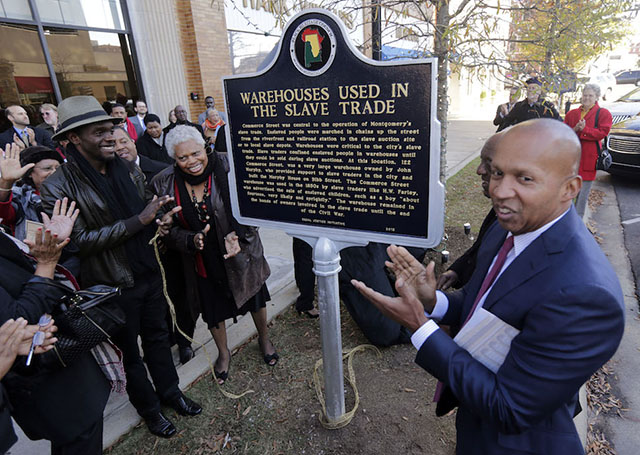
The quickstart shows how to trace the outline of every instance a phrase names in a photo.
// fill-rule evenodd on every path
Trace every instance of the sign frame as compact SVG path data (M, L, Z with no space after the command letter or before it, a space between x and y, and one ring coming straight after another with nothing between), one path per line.
M291 18L283 29L276 51L271 53L272 59L267 66L257 72L222 77L222 89L224 96L224 104L229 120L226 138L230 170L229 174L230 196L233 216L242 224L258 226L282 230L291 235L307 239L327 237L344 246L365 244L369 242L375 242L428 248L440 245L444 232L444 185L440 180L440 123L437 119L437 57L398 61L376 61L365 56L355 47L344 24L336 15L326 9L314 8L301 11ZM423 237L339 227L332 227L313 225L306 225L283 221L249 217L242 215L238 199L238 183L236 178L231 129L233 124L229 109L226 82L230 80L254 78L270 72L284 48L289 54L289 45L283 41L288 31L299 18L312 13L316 13L329 16L338 26L348 50L354 57L371 66L382 67L423 64L431 64L430 123L429 152L429 173L427 231L428 235ZM302 74L301 77L313 77Z

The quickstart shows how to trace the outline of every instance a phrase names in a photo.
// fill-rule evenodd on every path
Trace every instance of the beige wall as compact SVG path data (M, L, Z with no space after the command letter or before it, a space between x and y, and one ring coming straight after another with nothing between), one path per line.
M168 112L177 104L187 105L188 96L182 58L174 0L131 0L127 2L131 21L131 25L137 51L138 63L149 111L158 115L162 121L163 125L167 124Z

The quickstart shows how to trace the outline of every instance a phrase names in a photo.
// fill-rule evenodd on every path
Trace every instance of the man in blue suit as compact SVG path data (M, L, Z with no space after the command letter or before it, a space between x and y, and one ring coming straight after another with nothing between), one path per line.
M45 130L37 127L35 128L30 127L30 120L25 109L17 105L10 105L5 110L5 114L7 118L12 124L12 128L0 133L0 149L4 150L6 145L14 142L19 145L21 149L31 146L40 145L45 146L53 150L57 147L52 140L51 135Z
M578 172L580 145L570 128L554 120L539 119L521 123L504 132L498 142L491 168L490 195L498 220L487 232L479 251L476 269L469 282L460 290L447 294L437 291L433 262L425 268L401 247L391 246L388 250L392 262L388 264L398 277L396 284L399 297L387 297L356 281L352 283L384 313L414 331L412 341L418 350L416 362L445 385L439 404L438 414L444 413L457 403L457 453L466 455L521 454L567 455L584 453L572 419L579 387L614 354L621 340L624 325L623 298L618 280L610 264L576 213L571 202L582 186ZM512 341L502 365L494 372L477 360L439 329L435 321L451 325L463 326L469 316L482 307L519 331ZM441 408L444 400L450 407Z

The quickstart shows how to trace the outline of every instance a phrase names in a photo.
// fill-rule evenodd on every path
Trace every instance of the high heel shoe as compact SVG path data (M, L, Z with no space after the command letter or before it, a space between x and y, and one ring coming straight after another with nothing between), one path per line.
M271 354L265 354L264 349L262 343L258 339L260 349L263 355L263 359L265 363L266 364L271 367L273 367L277 364L279 359L279 355L275 349L275 346L271 343L275 351Z
M312 308L311 310L296 310L300 316L305 315L309 318L314 319L319 317L319 313L317 309L316 308ZM313 313L314 309L317 312Z
M229 363L226 371L219 372L214 368L214 372L219 385L223 385L225 383L229 376L230 365L232 356L230 350L228 350L229 356Z

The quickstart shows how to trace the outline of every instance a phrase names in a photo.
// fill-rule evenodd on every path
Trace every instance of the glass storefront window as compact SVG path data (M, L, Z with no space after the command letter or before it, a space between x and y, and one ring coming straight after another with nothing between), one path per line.
M56 102L52 85L38 35L36 26L5 23L0 23L0 70L0 106L5 107L12 104L21 104L25 106Z
M0 0L0 17L3 17L13 19L22 19L31 20L32 18L32 14L28 2L25 0Z
M124 30L124 22L119 0L36 0L36 5L42 22L119 30Z
M62 98L78 95L92 95L101 102L108 101L135 99L138 95L127 39L125 34L88 31L46 27L45 34L56 77L61 91Z

